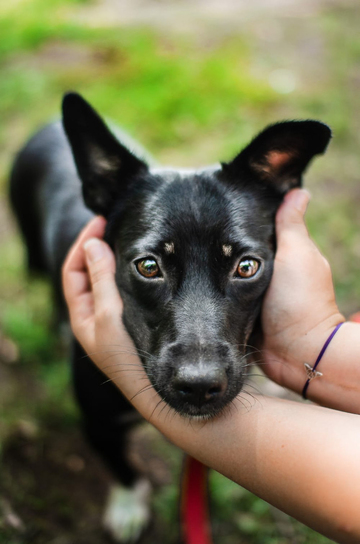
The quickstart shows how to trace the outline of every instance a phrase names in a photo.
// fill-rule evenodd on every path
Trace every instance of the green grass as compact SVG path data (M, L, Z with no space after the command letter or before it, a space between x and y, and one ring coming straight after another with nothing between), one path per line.
M13 155L35 127L60 114L61 94L71 89L81 92L101 113L127 129L148 147L160 161L191 165L229 159L266 124L285 118L318 118L330 124L334 131L334 138L327 156L314 164L307 177L314 201L308 212L309 229L332 263L340 307L347 313L358 308L360 299L360 226L358 176L359 168L360 130L358 61L360 53L360 9L329 8L315 18L278 20L282 33L278 40L262 41L255 23L251 22L239 32L209 32L190 35L166 33L139 27L117 28L92 27L80 24L76 10L92 3L82 0L23 0L3 4L0 9L0 199L5 203L7 176ZM22 249L17 234L6 230L0 241L0 324L2 332L17 344L21 362L15 365L18 375L30 376L36 392L31 403L26 395L7 397L1 406L3 416L0 431L0 442L3 446L20 418L31 417L41 428L53 424L71 428L77 423L77 411L71 397L66 356L53 331L50 288L42 281L28 279L24 270ZM291 543L291 539L279 536L268 505L216 474L211 479L215 531L221 541L231 544L238 535L249 544ZM156 494L155 507L170 529L176 508L176 486L166 486ZM270 74L279 69L294 71L297 83L294 92L287 94L272 88ZM323 543L325 539L295 523L296 542Z

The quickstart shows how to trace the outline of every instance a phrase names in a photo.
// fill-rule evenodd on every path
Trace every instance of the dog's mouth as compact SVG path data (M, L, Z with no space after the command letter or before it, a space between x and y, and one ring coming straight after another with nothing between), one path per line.
M188 404L179 406L180 405L171 406L175 411L185 419L197 421L207 421L215 418L222 414L226 409L230 409L230 407L233 401L228 402L230 403L226 403L222 406L217 407L204 405L200 407Z
M162 397L164 402L180 415L187 419L204 421L216 418L226 410L230 410L232 405L233 407L236 402L236 396L240 393L242 386L237 391L230 395L226 395L227 398L219 400L216 399L212 402L205 402L197 404L193 404L189 402L185 402L178 398L177 397L167 398Z
M166 404L183 417L189 419L208 420L216 417L236 402L236 397L241 391L244 381L244 373L241 365L231 366L224 364L215 364L210 361L194 365L183 365L175 369L167 370L166 375L154 376L152 372L148 373L152 385Z

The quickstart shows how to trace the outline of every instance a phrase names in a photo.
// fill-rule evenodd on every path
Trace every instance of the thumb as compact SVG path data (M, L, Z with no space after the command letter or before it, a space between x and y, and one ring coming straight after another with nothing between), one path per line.
M115 281L115 258L113 253L109 246L103 241L97 238L91 238L84 243L85 256L94 298L95 315L103 315L105 313L111 314L113 309L117 313L122 310L122 305L119 293Z
M290 232L299 234L299 235L308 237L307 229L304 221L304 217L310 198L310 194L307 190L301 189L294 189L287 194L276 215L276 232L278 244L280 244L283 236L284 236Z

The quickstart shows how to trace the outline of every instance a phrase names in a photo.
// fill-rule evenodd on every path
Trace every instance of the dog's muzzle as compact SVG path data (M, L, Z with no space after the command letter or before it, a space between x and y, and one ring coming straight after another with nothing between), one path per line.
M208 344L205 346L177 343L171 345L164 349L157 362L152 381L155 388L166 402L178 412L187 417L202 417L207 418L215 416L231 401L241 388L242 384L242 374L241 367L237 364L238 360L233 350L229 344L222 342Z

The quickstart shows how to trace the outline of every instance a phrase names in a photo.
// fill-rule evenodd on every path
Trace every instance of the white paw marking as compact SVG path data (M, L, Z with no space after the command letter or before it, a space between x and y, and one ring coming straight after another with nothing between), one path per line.
M151 486L147 480L138 480L132 488L127 488L118 484L113 486L110 491L103 519L104 528L109 532L115 541L123 543L132 543L137 541L149 521L150 515L150 509L149 505Z

